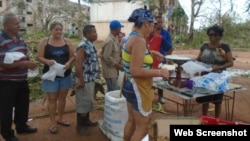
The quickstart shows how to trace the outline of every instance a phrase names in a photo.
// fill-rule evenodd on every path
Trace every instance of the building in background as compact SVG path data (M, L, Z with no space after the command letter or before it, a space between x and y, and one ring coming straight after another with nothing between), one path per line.
M178 15L175 10L179 7L180 7L179 1L177 0L157 0L153 1L150 3L148 3L142 0L135 0L132 2L128 2L128 0L100 0L95 0L91 3L90 14L90 23L91 23L97 26L96 27L98 34L98 40L103 40L106 36L110 29L109 28L109 23L110 21L115 19L121 21L121 22L124 26L124 28L122 28L122 32L126 33L127 36L132 29L134 24L128 22L127 20L134 9L138 8L142 8L145 6L152 11L155 16L160 15L162 16L165 22L165 28L169 29L173 31L172 33L176 31L186 30L186 27L187 17L185 14L184 18L176 17L175 15L175 19L172 18L173 14ZM176 26L175 26L175 24L181 25L184 27ZM177 28L176 30L174 29Z
M64 32L66 33L73 34L77 34L77 15L79 14L78 9L78 4L72 2L68 0L0 0L0 24L2 21L2 15L7 12L13 12L19 16L20 20L21 31L26 31L26 32L42 30L48 31L48 26L50 22L56 20L62 23L64 27ZM89 17L89 5L81 5L81 12L85 14L85 17ZM2 30L2 23L0 27ZM85 18L88 19L90 18ZM84 21L87 22L89 21Z
M143 5L142 1L134 2L136 3L130 3L126 1L128 0L103 0L100 2L97 0L92 3L91 2L90 17L90 23L95 25L98 33L98 40L104 40L107 35L110 31L109 26L110 21L114 20L115 19L120 21L124 27L120 30L123 32L124 32L127 36L132 29L133 25L134 24L129 23L127 20L134 9L141 7L143 7Z

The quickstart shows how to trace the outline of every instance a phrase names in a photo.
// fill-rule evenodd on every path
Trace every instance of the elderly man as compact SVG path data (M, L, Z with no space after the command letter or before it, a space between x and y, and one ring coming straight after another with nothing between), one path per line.
M101 59L102 67L102 74L106 81L107 85L107 92L120 89L119 88L118 83L118 74L119 70L123 70L121 63L121 48L118 40L118 36L121 32L121 28L124 26L117 20L114 20L110 22L110 32L109 34L104 41L104 42L102 45Z
M33 62L29 60L27 46L23 39L20 37L19 32L20 26L19 19L14 13L8 13L3 16L3 27L4 29L2 33L0 33L0 126L1 134L6 141L19 141L15 136L14 131L11 127L12 127L12 120L13 108L15 108L14 113L14 121L17 134L26 133L35 133L38 129L28 126L26 123L28 119L29 105L29 88L27 79L27 75L28 69L34 70L38 66ZM14 62L10 62L6 63L6 56L12 53L22 54L18 57L14 58Z

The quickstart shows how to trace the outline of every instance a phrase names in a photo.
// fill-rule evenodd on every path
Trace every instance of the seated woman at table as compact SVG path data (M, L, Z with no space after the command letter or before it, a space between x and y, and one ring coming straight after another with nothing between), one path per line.
M221 72L227 68L233 66L233 59L231 50L228 44L222 43L221 38L222 40L224 29L217 25L213 25L207 29L207 33L209 40L209 42L204 44L201 46L199 54L197 58L198 61L208 64L212 66L212 71L220 73ZM216 105L215 106L215 116L217 119L220 115L221 111L221 105L224 93L220 93L215 95L198 98L195 100L199 103L202 103L202 113L203 115L207 115L208 110L209 106L209 102L211 102ZM206 73L200 73L203 75Z

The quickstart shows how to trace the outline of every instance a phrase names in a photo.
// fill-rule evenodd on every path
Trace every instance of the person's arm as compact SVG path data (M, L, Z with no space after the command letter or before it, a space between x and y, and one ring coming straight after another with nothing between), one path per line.
M229 51L225 53L226 63L222 65L213 65L212 67L214 72L215 69L216 70L222 70L233 66L233 58L232 53L233 52Z
M164 56L159 52L154 50L152 50L149 52L153 55L151 56L158 59L156 60L160 60L158 61L161 62L164 60Z
M112 40L107 40L103 43L102 50L102 61L104 61L106 65L109 65L107 66L112 67L116 65L118 63L116 62L115 62L112 56L113 50L113 44Z
M76 52L75 64L75 68L76 76L77 76L79 80L78 79L78 83L76 87L77 88L83 88L84 86L84 76L83 72L84 74L83 70L84 68L83 63L86 55L85 54L85 49L83 47L79 47Z
M205 45L204 43L201 47L200 47L198 56L196 58L197 61L200 61L201 56L203 51L203 49Z
M171 55L174 50L173 46L172 48L169 49L166 53L166 55Z
M14 62L11 64L6 64L2 62L0 62L0 69L9 69L20 68L24 68L31 69L32 70L36 68L38 66L33 62L28 60L26 61Z
M202 47L201 46L198 56L196 58L197 61L201 61L200 60L202 53L203 49L202 51ZM202 72L198 72L193 75L197 76L201 76Z
M45 49L46 43L47 45L48 38L45 38L41 40L38 47L37 58L37 59L39 62L44 64L45 65L52 66L56 61L55 60L51 60L47 59L44 57Z
M66 39L67 43L67 44L69 47L69 59L65 64L65 65L64 69L68 69L72 66L71 65L75 59L74 47L73 46L70 40L68 39Z
M4 59L2 59L4 58L0 59L0 69L8 69L21 68L25 68L33 70L37 68L37 66L34 62L29 60L29 57L27 53L27 60L19 61L14 61L13 63L9 64L4 63Z

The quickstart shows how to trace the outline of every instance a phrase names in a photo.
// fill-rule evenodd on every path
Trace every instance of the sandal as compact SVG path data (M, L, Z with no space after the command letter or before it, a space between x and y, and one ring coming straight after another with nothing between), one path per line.
M58 132L58 128L55 126L51 126L49 130L51 134L56 134Z
M68 127L69 125L70 127L70 122L68 121L57 121L57 124Z

